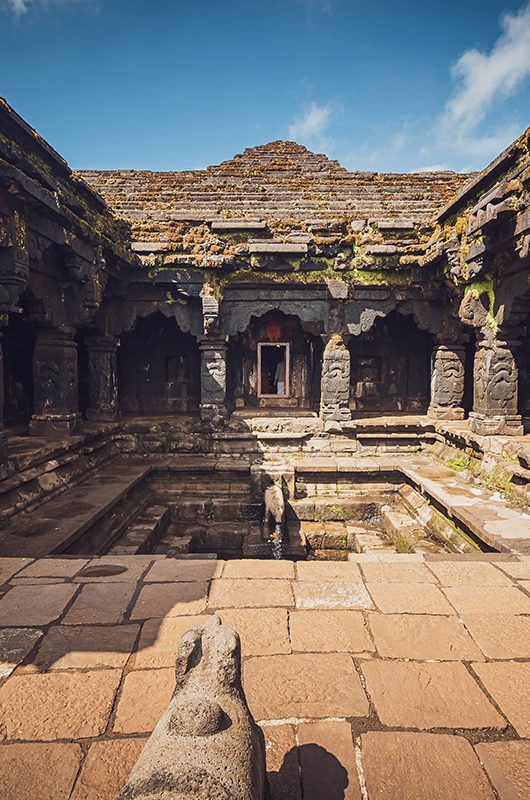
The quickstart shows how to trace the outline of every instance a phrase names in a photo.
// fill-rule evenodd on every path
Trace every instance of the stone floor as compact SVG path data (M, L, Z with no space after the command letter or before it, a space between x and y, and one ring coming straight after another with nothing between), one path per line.
M173 665L181 633L215 611L241 634L244 658L244 685L251 710L265 732L273 800L344 800L354 798L396 800L522 800L530 795L530 557L509 555L451 556L364 555L348 562L192 561L150 556L56 559L0 559L0 797L11 800L114 800L144 742L168 702L173 686Z

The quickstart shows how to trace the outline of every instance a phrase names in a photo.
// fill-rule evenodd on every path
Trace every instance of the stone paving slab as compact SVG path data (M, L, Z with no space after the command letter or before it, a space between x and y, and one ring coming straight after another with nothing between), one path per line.
M139 749L166 706L175 685L174 662L182 632L205 621L214 610L241 634L245 685L249 703L265 732L273 800L408 798L447 800L519 800L528 796L529 655L530 594L524 585L529 559L497 555L423 557L395 554L385 558L363 558L341 563L244 561L210 562L138 556L36 561L0 559L5 579L0 605L0 799L13 800L115 800Z
M114 800L125 784L136 761L147 739L143 738L129 738L101 741L96 741L90 746L81 771L77 778L71 800Z
M378 653L383 657L403 659L453 661L465 661L483 658L481 651L458 617L402 614L384 614L370 613L369 623Z
M491 663L473 664L473 668L486 689L513 726L521 737L530 737L530 698L529 694L530 680L530 663L510 662L489 662Z
M367 583L367 588L378 610L384 613L395 614L395 613L452 615L456 613L453 607L437 586L429 583Z
M507 742L496 742L476 745L475 750L499 796L500 800L527 800L530 795L530 741L509 741Z
M0 745L0 797L8 800L69 800L82 758L82 750L78 744L51 743L23 743L19 744Z
M455 728L483 729L494 728L503 729L507 722L497 711L463 665L459 663L428 663L373 660L362 663L362 670L366 680L367 689L380 719L384 725L425 730ZM479 673L481 665L476 665Z
M369 732L361 736L362 764L369 798L383 798L387 800L439 800L494 800L494 795L471 745L463 737L438 734L403 732Z

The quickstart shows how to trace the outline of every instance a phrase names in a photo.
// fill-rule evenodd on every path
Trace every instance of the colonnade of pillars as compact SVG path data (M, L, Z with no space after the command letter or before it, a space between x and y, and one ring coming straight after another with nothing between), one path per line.
M74 329L50 329L41 329L37 336L33 360L34 392L34 409L29 433L51 437L77 433L81 420L78 397L78 363ZM514 355L518 341L508 331L499 331L494 341L481 337L477 342L474 364L474 394L473 409L469 416L471 429L480 434L521 434L523 430L517 404L517 367ZM462 343L441 339L435 341L432 364L429 416L437 419L458 420L464 417L465 352ZM89 405L85 416L93 421L111 421L118 418L117 359L117 338L113 336L87 336ZM322 366L320 413L324 419L342 421L349 418L350 358L344 337L338 333L326 337ZM227 341L222 336L214 339L205 337L200 343L201 367L201 415L207 420L227 417ZM3 420L3 363L0 334L0 420ZM3 426L0 421L0 461L5 460L6 446Z

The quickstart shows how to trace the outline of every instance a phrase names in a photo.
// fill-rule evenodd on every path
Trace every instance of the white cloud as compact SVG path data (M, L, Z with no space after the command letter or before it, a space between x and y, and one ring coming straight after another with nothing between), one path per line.
M46 9L51 7L55 7L73 5L97 6L97 0L0 0L0 9L5 9L12 13L14 17L19 19L32 9L41 8Z
M304 112L296 117L289 127L288 132L290 137L307 145L321 150L326 151L333 147L334 140L326 133L334 118L334 114L330 105L320 105L315 102L311 102Z
M7 6L8 10L10 10L17 18L23 14L28 10L28 6L31 0L5 0L2 3L3 6Z
M482 132L481 125L496 104L515 93L530 75L530 2L516 12L506 14L500 18L501 33L488 53L473 49L465 51L454 64L451 71L456 85L437 122L436 133L438 146L459 155L485 163L504 149L520 132L520 125L514 121L508 121L501 127L495 127L487 132Z
M303 114L295 118L289 129L289 135L295 138L309 138L321 135L329 125L331 120L331 112L329 106L322 106L312 102Z
M448 171L450 168L445 164L435 164L431 165L425 166L410 170L411 173L414 174L428 172L439 172Z
M456 125L462 130L471 130L483 119L495 100L512 95L526 77L530 76L530 2L516 13L503 15L500 22L502 32L489 53L484 53L474 49L465 51L452 68L452 73L457 82L456 90L447 103L442 116L447 125Z
M314 12L329 14L333 12L335 6L336 0L297 0L306 7L309 13Z
M392 149L394 153L398 153L403 151L409 142L409 136L403 131L398 133L391 137L390 144Z

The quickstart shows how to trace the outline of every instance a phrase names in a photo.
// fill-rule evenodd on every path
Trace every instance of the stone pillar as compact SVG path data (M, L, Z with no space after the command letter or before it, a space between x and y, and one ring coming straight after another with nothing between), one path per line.
M2 469L7 457L7 444L6 435L4 429L4 380L3 359L2 340L3 334L0 330L0 476L2 473Z
M201 396L200 409L202 419L217 421L228 416L226 392L227 362L227 342L224 338L209 339L205 338L200 342L201 364L200 376L201 380Z
M465 350L464 345L446 341L435 343L432 359L431 388L431 395L429 408L427 413L429 417L436 419L451 420L460 420L464 418L463 398L464 394L465 360Z
M523 435L522 417L518 412L518 372L513 352L519 343L504 332L500 332L495 340L481 338L477 343L474 364L473 399L473 411L469 414L470 429L481 435Z
M52 438L58 437L79 432L81 417L78 406L78 386L77 347L73 338L74 330L68 329L42 329L35 344L33 364L34 400L34 412L29 428L31 434Z
M118 416L117 361L116 353L117 343L116 337L108 336L87 337L86 344L88 355L88 388L90 404L86 412L87 419L97 421L115 421Z
M342 334L331 334L325 346L322 363L320 417L326 421L332 420L338 422L343 422L352 419L349 407L351 357Z

